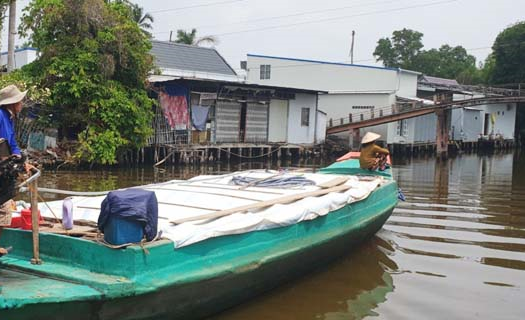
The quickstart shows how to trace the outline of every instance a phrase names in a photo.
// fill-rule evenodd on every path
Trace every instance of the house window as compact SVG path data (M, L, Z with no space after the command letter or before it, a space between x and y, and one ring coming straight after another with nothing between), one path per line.
M301 113L301 126L309 126L309 122L310 108L302 108Z
M260 65L260 79L270 79L271 75L271 65Z
M398 136L408 136L408 125L407 120L401 120L397 122L397 126L396 133Z

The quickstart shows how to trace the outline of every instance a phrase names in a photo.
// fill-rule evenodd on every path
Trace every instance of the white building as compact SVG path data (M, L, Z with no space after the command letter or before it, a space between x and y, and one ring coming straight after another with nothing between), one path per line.
M465 107L452 110L450 129L450 139L465 142L472 142L477 141L480 137L489 138L500 138L506 140L510 140L514 139L515 133L516 116L517 108L516 103L505 103L501 104L487 104L471 107ZM468 94L454 94L454 101L458 101L473 98L482 97L482 95Z
M371 66L279 57L247 54L247 81L253 83L327 91L328 93L319 96L318 109L326 112L327 122L345 120L353 116L361 115L364 110L370 110L370 117L374 112L376 116L390 114L393 106L396 102L397 96L412 98L417 98L417 80L420 73L406 70ZM389 124L366 128L365 131L372 130L382 135L382 141L396 140L390 137L390 127L395 128L396 124Z
M514 139L514 134L516 118L516 109L517 107L515 103L489 104L467 107L460 107L452 110L449 125L449 140L468 142L475 142L481 137L501 138L507 140ZM457 81L452 79L446 79L435 77L421 76L418 86L418 97L429 97L435 95L448 95L448 99L452 101L458 101L484 97L482 94L476 93L453 90L454 87L461 88ZM406 141L402 141L409 144L426 143L431 143L435 142L436 132L436 118L435 113L423 116L406 120Z
M38 51L36 48L27 48L15 49L14 69L18 69L25 65L30 63L37 59ZM3 70L7 70L7 66L8 54L7 52L2 52L0 58L0 63Z

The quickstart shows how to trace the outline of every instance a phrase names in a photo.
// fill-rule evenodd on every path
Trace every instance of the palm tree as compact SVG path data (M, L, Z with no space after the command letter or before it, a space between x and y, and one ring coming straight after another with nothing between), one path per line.
M210 35L208 36L204 36L200 38L197 38L197 30L194 28L189 32L181 29L177 30L177 37L175 41L173 42L178 43L199 46L205 43L210 43L208 44L214 45L218 43L218 39L215 37Z
M147 30L152 30L153 28L152 24L154 20L153 16L149 13L144 13L144 9L136 4L133 3L129 0L113 0L117 3L121 3L126 5L130 8L131 12L131 16L134 21L138 24L143 33L147 35L148 37L152 37L152 34ZM110 0L105 1L111 2Z
M147 30L152 30L152 24L154 20L153 16L149 13L144 13L144 9L136 4L131 4L131 7L130 5L133 20L138 24L142 31L143 32L150 37L151 37L151 33Z

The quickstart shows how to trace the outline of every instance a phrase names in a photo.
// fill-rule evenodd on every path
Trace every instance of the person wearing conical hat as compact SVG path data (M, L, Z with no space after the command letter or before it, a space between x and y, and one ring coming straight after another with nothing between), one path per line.
M382 148L375 144L375 141L380 138L380 135L372 132L367 132L363 138L361 142L360 159L360 168L364 169L373 170L378 170L376 169L384 170L386 165L387 157L389 153L388 149Z
M0 90L0 147L2 151L0 154L0 163L11 157L21 158L21 152L15 140L14 120L22 109L22 102L28 91L21 92L15 85L9 85ZM9 227L11 222L11 212L14 203L13 200L8 200L4 203L0 203L0 235L4 227ZM0 192L7 192L3 189L8 187L17 182L12 180L0 174ZM8 252L5 249L0 247L0 257ZM28 164L23 164L27 172L32 166ZM5 197L9 193L4 193Z

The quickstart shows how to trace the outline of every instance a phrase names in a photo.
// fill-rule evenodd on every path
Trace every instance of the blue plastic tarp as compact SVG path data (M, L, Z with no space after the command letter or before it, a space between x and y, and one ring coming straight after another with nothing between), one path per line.
M157 236L158 213L158 203L154 192L140 189L128 189L109 192L103 201L101 206L101 210L98 221L98 228L103 231L104 227L112 216L116 216L131 221L136 221L142 224L145 236L148 241L152 240Z

